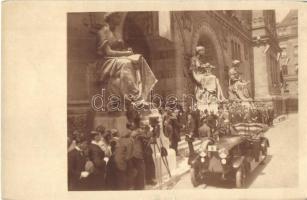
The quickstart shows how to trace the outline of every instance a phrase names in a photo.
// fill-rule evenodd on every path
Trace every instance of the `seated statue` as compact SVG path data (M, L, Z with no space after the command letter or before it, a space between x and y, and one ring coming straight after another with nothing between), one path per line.
M103 24L97 32L97 37L98 41L97 52L99 57L95 64L96 70L97 78L101 86L105 88L107 93L119 96L119 97L128 99L132 104L135 103L145 102L148 95L157 81L146 61L140 54L134 54L131 48L125 49L123 43L115 37L114 31L116 26L119 24L119 13L107 13L105 16L105 24Z
M197 102L197 106L200 111L208 110L209 111L217 112L218 104L219 103L225 100L224 96L221 89L218 78L212 74L211 70L215 68L214 66L208 63L203 63L202 59L205 53L205 48L199 45L196 49L196 55L192 57L190 71L191 69L193 78L196 83L195 92L195 97Z
M248 102L252 101L252 97L251 99L249 92L248 87L249 82L242 80L242 79L238 70L240 63L240 61L236 60L235 59L232 63L232 67L229 70L229 79L230 77L229 84L229 99L234 101L238 101L243 103L245 104L249 104Z

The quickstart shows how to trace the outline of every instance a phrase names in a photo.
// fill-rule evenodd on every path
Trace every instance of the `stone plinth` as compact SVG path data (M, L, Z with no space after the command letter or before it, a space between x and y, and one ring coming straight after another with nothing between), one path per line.
M116 129L119 131L119 135L127 131L126 126L127 121L126 116L124 112L116 112L110 113L104 112L106 113L96 113L94 119L93 125L94 129L100 125L104 126L107 129Z

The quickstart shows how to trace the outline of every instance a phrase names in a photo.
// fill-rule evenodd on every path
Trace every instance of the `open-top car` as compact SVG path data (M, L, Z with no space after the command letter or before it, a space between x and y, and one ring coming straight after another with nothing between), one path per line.
M269 146L269 140L264 136L264 132L268 129L266 125L253 123L240 123L232 126L230 132L226 135L214 137L209 137L204 139L192 161L191 162L191 179L192 183L195 187L202 183L206 183L210 173L220 174L222 180L229 179L227 180L232 180L237 188L241 188L245 186L245 182L247 174L255 169L260 163L264 161L267 155L267 149Z

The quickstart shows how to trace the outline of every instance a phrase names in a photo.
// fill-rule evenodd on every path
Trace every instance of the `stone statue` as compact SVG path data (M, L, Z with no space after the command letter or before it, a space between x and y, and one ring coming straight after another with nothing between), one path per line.
M240 61L239 60L235 60L232 62L232 66L229 70L229 79L230 77L229 84L229 100L242 102L242 103L247 105L252 99L250 96L248 88L249 81L244 81L240 75L240 73L238 69L240 65Z
M120 19L119 13L115 12L113 13L107 13L105 16L105 24L102 25L97 32L97 53L99 57L95 64L96 68L97 79L100 83L101 87L105 88L109 94L117 95L122 98L126 98L131 101L132 104L145 102L148 95L157 81L146 61L140 54L134 54L131 48L125 48L123 42L117 38L114 33L115 27L119 25Z
M196 55L192 57L190 69L192 73L192 76L196 84L195 91L195 96L197 103L197 108L201 111L208 110L217 113L218 105L221 102L225 100L224 96L221 89L218 78L212 74L212 71L215 67L209 63L203 63L205 52L205 48L202 46L197 46L196 49Z

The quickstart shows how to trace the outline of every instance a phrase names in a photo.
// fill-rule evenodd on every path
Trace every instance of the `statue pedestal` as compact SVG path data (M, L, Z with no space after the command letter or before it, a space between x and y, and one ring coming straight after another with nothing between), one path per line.
M100 125L104 126L107 129L117 129L119 133L119 136L127 131L126 126L127 121L126 116L127 115L123 112L115 112L113 113L96 113L94 119L93 125L94 129Z

